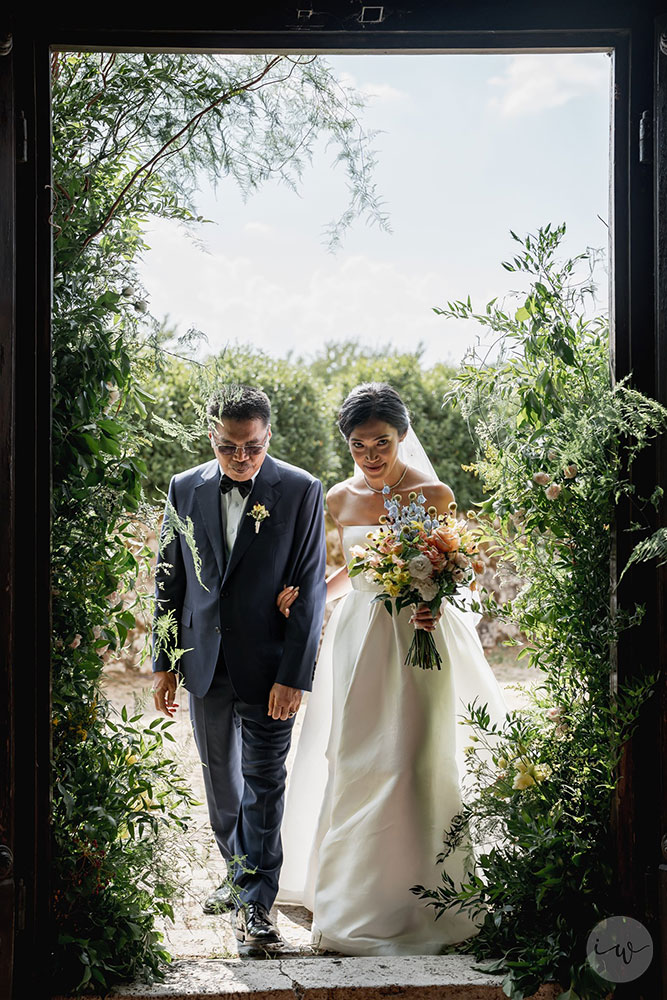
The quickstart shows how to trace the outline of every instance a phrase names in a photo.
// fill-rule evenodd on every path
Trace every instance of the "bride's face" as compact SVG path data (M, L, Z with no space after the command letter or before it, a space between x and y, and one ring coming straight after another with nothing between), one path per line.
M348 439L348 446L354 460L369 481L392 482L392 475L401 464L398 458L398 444L405 437L407 430L400 435L396 427L375 417L354 428Z

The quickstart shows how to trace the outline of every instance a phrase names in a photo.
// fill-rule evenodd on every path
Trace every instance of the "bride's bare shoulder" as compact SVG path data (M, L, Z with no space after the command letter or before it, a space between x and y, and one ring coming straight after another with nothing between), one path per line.
M344 506L346 501L354 494L353 479L351 478L333 485L328 491L326 495L326 503L328 511L335 520L338 520L338 515Z
M440 482L429 482L423 484L421 488L422 492L426 499L427 505L432 505L436 507L439 513L444 513L448 510L450 503L455 502L455 497L453 492L449 486Z

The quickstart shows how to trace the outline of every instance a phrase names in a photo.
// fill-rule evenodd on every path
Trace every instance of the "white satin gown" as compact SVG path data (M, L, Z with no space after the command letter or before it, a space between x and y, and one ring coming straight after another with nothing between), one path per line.
M382 604L371 600L380 589L361 574L352 579L353 590L338 601L326 628L288 787L282 831L284 858L277 901L303 904L313 912L312 944L348 955L436 954L445 946L478 934L481 917L474 923L468 912L446 911L435 921L435 909L409 890L414 884L437 887L443 867L435 862L443 847L443 834L460 806L465 769L463 749L474 731L456 719L474 699L487 704L492 721L502 723L507 709L502 692L484 655L475 627L479 614L461 611L447 603L433 636L443 660L440 672L403 664L414 630L409 607L391 617ZM457 885L474 862L474 847L468 841L445 859L444 868ZM365 543L367 532L377 526L345 526L342 537L347 556L352 545Z

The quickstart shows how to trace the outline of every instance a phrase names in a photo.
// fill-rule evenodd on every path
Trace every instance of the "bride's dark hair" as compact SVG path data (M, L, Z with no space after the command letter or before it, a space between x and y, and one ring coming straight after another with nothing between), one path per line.
M397 391L387 383L371 382L361 384L352 389L342 404L338 416L338 428L347 441L354 428L374 418L382 420L396 428L400 435L407 431L409 424L409 413Z

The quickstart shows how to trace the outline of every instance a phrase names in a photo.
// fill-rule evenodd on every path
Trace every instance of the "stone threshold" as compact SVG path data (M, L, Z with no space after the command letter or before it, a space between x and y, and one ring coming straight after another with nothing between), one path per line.
M503 976L483 973L475 970L476 960L469 955L445 955L441 956L370 957L344 958L243 960L239 959L195 959L174 961L170 966L164 982L150 985L138 983L117 987L105 995L105 1000L225 1000L442 1000L507 1000L500 984ZM557 983L542 985L533 996L536 1000L555 1000L563 990ZM89 995L87 1000L103 1000ZM62 996L52 1000L66 1000Z

